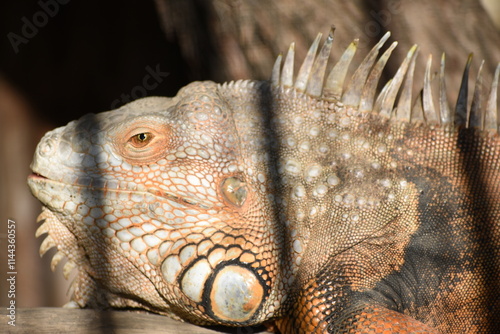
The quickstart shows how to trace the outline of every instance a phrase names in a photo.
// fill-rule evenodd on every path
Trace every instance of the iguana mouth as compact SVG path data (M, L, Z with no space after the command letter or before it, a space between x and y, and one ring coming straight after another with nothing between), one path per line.
M28 177L28 179L44 179L49 180L48 178L42 175L35 172L31 173Z
M48 178L36 172L34 172L28 176L28 183L36 197L40 199L35 193L36 189L35 183L48 183L59 184L68 187L72 187L91 190L89 191L123 192L135 192L145 194L149 194L175 202L186 206L195 207L205 210L213 208L213 203L193 197L184 196L163 190L160 190L156 188L143 189L131 188L120 188L119 184L112 181L98 181L94 183L95 179L89 178L89 182L85 184L79 180L74 183L69 183Z

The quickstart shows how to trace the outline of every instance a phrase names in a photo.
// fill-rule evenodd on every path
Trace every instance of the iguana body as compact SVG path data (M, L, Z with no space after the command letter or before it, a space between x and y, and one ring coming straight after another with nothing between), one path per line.
M78 270L72 301L79 307L141 308L196 323L244 326L274 321L280 332L447 333L493 332L500 315L500 202L500 146L496 108L496 86L500 66L487 101L478 89L470 110L463 91L460 96L456 113L450 113L442 93L435 108L431 96L429 66L422 95L412 108L411 90L415 53L414 47L393 79L374 100L378 77L394 45L373 65L386 37L370 52L344 89L344 77L357 44L353 42L327 79L323 80L332 39L330 35L317 57L318 37L294 81L292 47L282 69L280 56L270 82L241 81L220 85L210 82L197 82L184 87L175 98L144 98L113 111L88 116L46 134L36 152L28 185L45 207L39 219L44 221L36 235L48 234L41 247L41 254L56 245L53 267L66 256L65 275L76 266ZM440 92L444 91L443 75L439 75Z

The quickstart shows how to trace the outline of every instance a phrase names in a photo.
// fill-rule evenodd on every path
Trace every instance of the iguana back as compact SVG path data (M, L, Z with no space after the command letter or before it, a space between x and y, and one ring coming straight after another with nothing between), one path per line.
M190 84L172 98L145 98L109 112L88 116L48 133L38 146L28 181L33 193L44 204L38 235L48 233L40 253L56 245L53 267L64 257L68 257L65 274L78 267L72 300L77 307L137 307L200 324L249 325L274 322L281 332L379 333L434 332L456 333L493 332L499 323L500 181L500 148L496 94L500 65L496 70L490 92L486 92L479 74L471 107L467 102L468 61L455 112L451 112L445 97L444 57L434 83L429 60L422 93L414 100L411 96L416 47L412 48L396 75L376 94L378 80L395 44L378 57L387 34L366 57L345 85L344 80L357 45L355 40L325 78L327 62L333 39L332 32L317 55L319 35L294 80L293 44L282 68L279 56L269 82L241 81L218 85L209 81Z

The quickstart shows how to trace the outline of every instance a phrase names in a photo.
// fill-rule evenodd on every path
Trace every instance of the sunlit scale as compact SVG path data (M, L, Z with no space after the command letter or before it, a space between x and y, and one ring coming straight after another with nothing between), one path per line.
M218 319L243 322L251 318L261 304L264 296L264 288L253 272L246 268L234 265L228 265L218 272L214 280L210 295L210 300L213 313Z
M201 302L205 284L209 276L212 272L212 268L206 259L201 259L198 261L189 268L183 276L181 282L181 290L191 299L196 302Z

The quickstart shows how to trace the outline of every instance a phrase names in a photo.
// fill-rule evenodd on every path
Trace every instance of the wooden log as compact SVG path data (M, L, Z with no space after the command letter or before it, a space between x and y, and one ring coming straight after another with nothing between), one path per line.
M150 334L189 333L205 334L224 333L266 333L262 327L229 328L225 327L202 327L174 320L165 316L127 311L99 311L87 309L44 308L23 308L15 310L15 326L9 325L9 311L3 306L0 310L1 319L0 326L0 333L28 333L47 334L60 333L83 334L97 333L130 334L141 334L146 333Z

